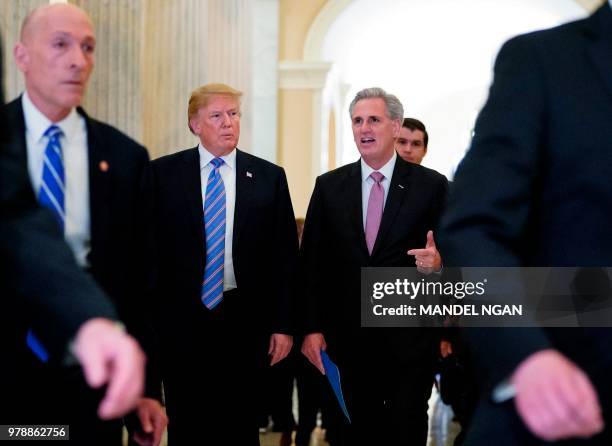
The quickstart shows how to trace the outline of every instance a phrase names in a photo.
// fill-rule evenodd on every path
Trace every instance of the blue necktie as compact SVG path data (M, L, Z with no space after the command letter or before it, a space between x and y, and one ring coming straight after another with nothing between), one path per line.
M204 225L206 245L206 256L204 278L202 285L201 300L208 309L212 309L221 302L223 295L223 288L225 248L226 205L224 185L219 170L224 160L216 158L211 161L212 168L207 182L206 189L204 211Z
M65 218L65 203L64 198L65 178L60 139L63 134L62 130L56 125L51 125L43 135L49 139L44 154L44 159L42 177L42 181L38 197L41 205L52 210L63 231Z
M48 141L44 154L43 168L41 185L38 196L39 201L41 205L50 209L56 218L63 232L64 228L65 214L65 205L64 196L65 178L60 139L63 134L62 130L56 125L51 125L44 134ZM41 342L36 337L32 330L28 330L26 341L28 346L39 359L44 362L48 362L48 354Z

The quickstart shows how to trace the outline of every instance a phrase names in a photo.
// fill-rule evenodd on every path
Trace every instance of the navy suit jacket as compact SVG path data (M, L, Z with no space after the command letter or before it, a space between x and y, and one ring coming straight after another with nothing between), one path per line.
M433 170L405 161L398 156L396 161L378 234L372 254L368 253L363 226L361 172L360 161L339 168L318 177L310 202L305 222L300 256L301 268L300 278L304 291L302 318L303 333L322 332L325 336L331 354L339 355L340 361L346 354L346 360L363 357L359 352L362 347L355 336L367 334L383 337L380 344L401 362L406 364L414 360L433 359L437 333L431 330L407 329L360 329L361 321L360 306L361 296L360 287L361 267L414 267L414 257L406 254L409 249L425 247L427 231L435 230L445 203L448 185L446 178Z
M472 146L457 171L447 212L443 219L439 242L446 264L457 266L612 266L612 234L609 223L612 219L612 145L612 12L608 2L588 18L554 28L517 37L507 42L498 55L489 98L477 120ZM610 373L612 369L612 329L580 329L474 330L471 337L475 358L488 384L485 391L509 376L520 362L534 352L546 348L557 348L586 370L598 388L603 404L610 407Z
M243 297L242 312L252 320L252 326L248 328L264 334L292 332L292 288L298 250L297 231L286 178L283 168L237 149L236 160L236 195L232 247L234 272L238 289ZM157 247L158 285L156 292L160 326L163 332L162 343L166 352L176 352L175 346L184 344L184 339L197 339L199 321L209 313L200 300L205 263L204 219L198 147L153 160L153 180L155 192L155 215Z
M149 161L146 149L113 127L91 118L79 107L78 112L86 121L89 171L91 238L91 250L88 257L91 275L116 305L119 316L125 323L129 332L137 338L150 358L147 385L147 394L158 399L161 395L161 388L158 375L154 371L154 342L147 314L151 305L150 297L153 286L152 255L152 235L150 217L152 198L149 177ZM27 173L27 152L25 134L25 122L20 97L5 106L6 119L13 133L12 156ZM22 189L21 200L34 205L37 201L31 186ZM107 169L100 168L106 162Z

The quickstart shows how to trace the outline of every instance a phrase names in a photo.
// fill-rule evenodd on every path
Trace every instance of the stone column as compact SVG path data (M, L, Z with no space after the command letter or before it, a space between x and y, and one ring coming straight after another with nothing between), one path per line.
M4 87L6 101L9 101L18 96L24 89L23 77L15 65L12 53L13 47L18 40L22 23L25 18L30 11L39 6L48 3L48 0L12 0L8 1L0 1L0 22L4 62L4 76L5 82Z
M327 147L323 146L328 131L322 132L329 122L323 106L323 89L332 64L325 62L281 61L279 65L279 102L283 110L279 126L280 144L282 157L280 161L286 170L294 205L296 216L304 216L306 211L311 191L317 176L326 171L328 160Z
M142 57L143 125L144 131L143 140L150 150L152 158L196 145L197 141L189 132L187 124L187 104L190 93L193 89L207 80L206 72L208 65L208 0L148 0L146 4L144 37L145 45Z
M96 52L96 62L83 105L86 110L95 118L113 125L137 140L142 141L143 122L142 117L142 88L140 68L140 59L143 47L143 20L144 0L70 0L70 2L84 9L90 16L94 24L97 39Z

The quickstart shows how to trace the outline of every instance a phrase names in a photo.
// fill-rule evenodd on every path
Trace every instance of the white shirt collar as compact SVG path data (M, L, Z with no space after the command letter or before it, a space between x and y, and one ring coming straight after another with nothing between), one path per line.
M611 8L612 8L612 0L608 0L608 3Z
M200 162L200 170L204 169L212 160L217 157L212 154L199 142L198 147ZM224 162L227 166L234 170L236 165L236 147L228 154L220 157Z
M26 90L22 96L22 104L26 128L26 131L31 133L35 141L39 142L43 137L48 128L53 124L57 125L63 132L66 139L70 140L79 129L80 118L75 108L72 109L66 118L56 123L51 122L33 103L29 97Z
M394 149L393 155L389 161L377 171L383 174L385 178L390 181L392 176L397 157L397 154ZM376 170L371 167L361 158L361 165L362 181L366 181L370 174Z

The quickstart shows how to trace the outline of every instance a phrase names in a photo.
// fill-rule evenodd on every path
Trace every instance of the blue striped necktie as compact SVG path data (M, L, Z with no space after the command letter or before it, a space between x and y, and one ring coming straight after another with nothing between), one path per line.
M215 158L210 162L212 169L207 181L204 208L204 222L206 254L204 277L201 294L201 300L208 309L212 309L220 303L223 297L223 288L225 249L226 203L225 189L219 169L224 162L219 158Z
M64 197L65 177L60 139L63 134L62 130L56 125L51 125L44 134L48 141L44 154L43 168L41 185L38 196L39 201L41 205L50 209L56 218L63 232L64 228L65 214L65 204ZM28 346L39 359L44 362L48 362L48 354L41 342L36 337L32 330L28 330L26 341Z
M52 210L63 231L65 218L65 203L64 198L65 178L60 137L64 135L62 131L57 125L51 125L44 134L48 141L44 154L44 159L41 185L38 196L40 204Z

